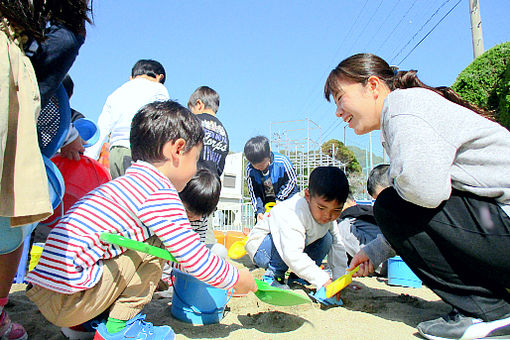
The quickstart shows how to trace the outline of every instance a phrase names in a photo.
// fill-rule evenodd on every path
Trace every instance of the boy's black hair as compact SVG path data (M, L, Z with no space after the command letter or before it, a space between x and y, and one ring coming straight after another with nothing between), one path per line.
M383 164L378 165L372 169L368 177L367 184L367 190L369 194L373 197L378 187L380 187L383 189L390 186L389 179L387 172L389 168L389 164Z
M152 163L166 160L162 153L162 149L165 143L181 138L186 141L185 152L189 151L193 147L203 141L204 133L199 119L187 109L178 103L170 100L169 101L153 102L142 107L134 116L131 124L130 137L131 152L133 161L141 160Z
M187 105L190 110L191 107L196 105L197 100L201 100L204 105L204 108L212 110L215 113L217 113L220 103L220 98L218 93L213 89L207 86L201 86L194 91L190 97Z
M221 188L221 183L219 178L216 173L214 173L207 168L200 168L191 180L187 184L185 188L179 193L179 195L186 208L195 214L203 216L206 215L210 215L215 209L219 201Z
M142 59L137 61L133 67L131 76L134 78L141 75L146 75L150 77L155 78L159 75L163 75L163 77L160 81L163 85L166 79L166 75L165 70L161 63L157 61L149 59Z
M332 166L320 166L313 170L310 175L308 189L311 196L321 197L328 201L336 200L339 203L345 203L349 193L349 183L344 173L340 168Z
M73 94L74 88L74 83L68 73L66 75L62 81L62 84L67 94L68 98L71 98Z
M244 147L244 152L245 156L250 163L255 164L259 163L263 161L267 158L271 158L271 152L270 148L269 141L266 137L262 136L257 136L252 138L247 141Z

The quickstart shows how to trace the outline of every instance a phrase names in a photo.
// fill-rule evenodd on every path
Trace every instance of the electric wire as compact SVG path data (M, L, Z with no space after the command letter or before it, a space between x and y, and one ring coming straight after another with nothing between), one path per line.
M331 64L335 62L337 58L337 56L340 51L340 50L344 45L344 43L349 36L350 34L364 10L369 0L365 0L365 1L362 7L358 13L355 20L352 23L347 33L344 37L342 41L338 46L339 46L335 52L334 52ZM313 87L311 92L304 104L303 107L304 108L310 104L310 101L313 96L316 92L315 88L319 88L321 83L327 74L329 73L330 69L326 69L321 76L318 81L316 86ZM316 108L319 106L317 104Z
M433 28L419 41L411 50L398 64L398 65L402 64L413 51L422 43L446 17L459 5L462 0L460 0L445 14Z
M445 0L441 5L428 19L418 30L407 42L399 51L395 56L391 58L390 63L390 65L415 38L423 29L437 14L447 3L451 1L452 0Z
M397 24L384 40L378 48L375 53L376 55L382 47L383 46L384 46L389 39L389 38L393 36L393 34L403 21L405 18L409 13L414 6L416 4L417 0L415 0Z

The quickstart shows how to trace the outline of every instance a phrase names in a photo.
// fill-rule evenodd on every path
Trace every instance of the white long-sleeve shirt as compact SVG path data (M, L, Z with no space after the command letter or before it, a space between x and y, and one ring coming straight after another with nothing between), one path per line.
M304 251L305 247L325 236L328 230L333 237L332 247L328 254L328 264L332 270L333 280L343 275L347 266L347 256L335 221L324 224L317 223L311 213L308 202L299 193L288 199L279 203L256 224L249 235L245 247L248 254L252 259L267 234L271 233L276 248L282 259L295 274L317 287L323 286L330 278L329 274L320 268Z
M161 83L149 80L142 77L137 77L127 82L113 92L107 99L97 123L100 133L98 141L96 144L86 149L85 155L97 160L103 144L107 139L110 134L110 149L114 146L122 146L130 149L129 137L132 119L139 109L145 105L157 101L164 101L169 99L169 95L165 86Z

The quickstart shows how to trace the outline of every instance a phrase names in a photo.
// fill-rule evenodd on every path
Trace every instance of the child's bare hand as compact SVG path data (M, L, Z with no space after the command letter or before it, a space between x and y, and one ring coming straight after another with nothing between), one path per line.
M253 277L250 272L246 269L239 269L239 279L235 286L234 286L236 293L241 294L246 294L249 292L253 292L257 291L257 286Z
M356 266L360 266L358 271L352 275L354 276L352 277L359 277L368 276L369 274L374 272L374 268L372 263L366 254L363 250L360 250L353 258L350 263L350 265L348 269L347 267L347 271L349 271L353 270Z
M257 216L257 222L262 220L264 215L263 213L258 213Z

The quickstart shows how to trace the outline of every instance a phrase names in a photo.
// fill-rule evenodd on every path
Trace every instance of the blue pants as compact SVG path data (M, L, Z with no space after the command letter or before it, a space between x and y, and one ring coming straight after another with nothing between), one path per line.
M254 257L254 261L257 266L266 269L266 275L272 275L276 277L284 277L285 273L288 269L288 267L282 259L275 246L271 234L268 234L263 240ZM325 236L319 239L305 247L304 252L319 266L331 248L332 242L332 236L328 231Z

